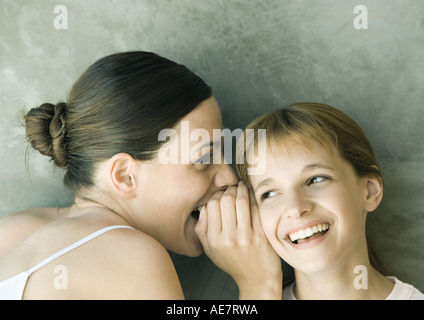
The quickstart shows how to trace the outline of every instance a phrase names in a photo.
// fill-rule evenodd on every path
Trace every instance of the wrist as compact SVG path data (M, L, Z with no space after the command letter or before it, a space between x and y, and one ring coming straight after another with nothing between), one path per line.
M251 281L242 281L236 282L238 286L239 290L239 300L282 300L282 291L283 285L282 276L277 277L272 277L255 282Z

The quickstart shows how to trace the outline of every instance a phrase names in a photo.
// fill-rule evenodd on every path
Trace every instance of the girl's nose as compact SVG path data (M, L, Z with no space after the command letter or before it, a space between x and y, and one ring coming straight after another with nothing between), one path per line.
M303 214L311 211L313 207L312 202L308 200L301 190L294 190L285 194L284 205L284 213L287 218L297 219L301 217Z

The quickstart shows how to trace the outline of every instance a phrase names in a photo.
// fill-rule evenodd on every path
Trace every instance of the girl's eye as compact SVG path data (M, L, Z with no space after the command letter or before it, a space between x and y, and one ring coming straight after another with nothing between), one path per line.
M307 185L310 185L318 183L329 179L328 177L322 176L315 176L311 178L310 178L307 183Z
M268 198L275 196L278 193L274 191L269 191L264 193L263 193L260 198L261 200L262 201L263 201Z

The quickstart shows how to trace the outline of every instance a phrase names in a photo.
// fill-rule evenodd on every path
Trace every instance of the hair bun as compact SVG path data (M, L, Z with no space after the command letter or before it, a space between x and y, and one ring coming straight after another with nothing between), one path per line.
M61 102L56 105L49 103L45 103L36 108L32 108L24 117L27 140L33 148L37 150L44 155L50 156L58 167L67 167L66 142L65 133L66 135L66 113L67 103Z

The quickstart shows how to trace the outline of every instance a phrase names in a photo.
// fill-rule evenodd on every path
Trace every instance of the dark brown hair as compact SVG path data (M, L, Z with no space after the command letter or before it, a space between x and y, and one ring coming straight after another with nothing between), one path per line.
M136 160L151 160L164 142L157 139L161 129L174 127L178 121L189 113L204 100L212 96L211 88L199 77L184 66L150 52L135 51L112 54L97 61L86 70L72 87L66 103L62 102L56 104L46 103L30 110L24 117L27 139L32 147L44 155L50 156L56 165L66 169L64 180L65 186L76 194L81 188L88 188L94 184L93 175L96 164L106 160L121 152L130 154Z

